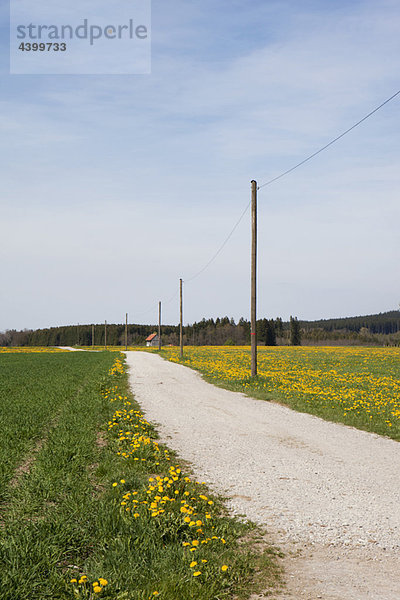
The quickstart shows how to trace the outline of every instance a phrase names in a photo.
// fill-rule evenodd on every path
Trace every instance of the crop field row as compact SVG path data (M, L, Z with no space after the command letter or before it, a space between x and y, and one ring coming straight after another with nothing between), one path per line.
M63 420L63 411L68 410L70 404L79 400L79 390L105 370L110 358L103 355L76 353L55 353L49 352L33 353L29 352L5 354L1 355L0 393L0 502L6 499L9 489L6 485L10 482L16 468L24 458L31 454L33 449L56 427L57 421Z
M246 347L187 347L184 353L183 364L198 370L211 381L233 390L243 392L261 399L277 401L288 405L296 410L313 414L329 420L340 422L400 440L400 348L319 347L261 347L258 352L258 378L250 379L250 349ZM180 362L179 349L172 347L162 350L162 356L174 362Z
M99 385L112 364L113 356L108 354L59 353L21 354L2 355L0 361L0 390L2 418L0 463L6 467L2 471L2 496L0 506L0 597L5 600L20 600L46 598L69 598L64 579L67 565L83 559L91 546L96 504L88 465L97 462L96 438L98 429L103 421L106 404L99 395ZM12 475L13 467L20 474L16 480ZM34 448L38 449L36 456L31 455Z
M93 600L98 597L113 600L149 600L157 597L163 600L211 600L247 596L261 587L276 584L278 575L274 551L267 547L253 526L228 517L222 503L180 466L172 452L158 442L155 429L144 417L129 391L122 355L110 352L86 353L42 353L4 353L0 358L0 405L4 427L1 432L2 496L0 500L0 599L5 600Z

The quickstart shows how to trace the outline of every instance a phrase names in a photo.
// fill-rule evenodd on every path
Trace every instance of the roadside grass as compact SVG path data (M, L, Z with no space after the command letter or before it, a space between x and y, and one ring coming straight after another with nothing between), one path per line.
M250 376L250 347L185 347L183 361L179 360L179 348L164 348L159 355L173 362L181 363L199 371L207 381L229 390L238 391L259 399L281 403L300 412L306 412L334 422L339 422L364 430L400 440L400 348L333 347L259 347L258 352L258 375L254 380Z
M141 600L158 597L167 600L211 600L249 597L253 591L279 586L279 571L276 561L276 551L262 543L257 546L260 536L259 530L252 525L228 516L220 499L212 496L203 484L196 482L179 464L172 452L158 442L156 430L146 420L130 394L121 356L111 353L69 353L60 356L59 362L48 363L44 354L37 358L45 362L41 372L36 363L28 368L42 387L36 404L44 403L48 422L57 417L28 472L24 473L14 487L8 484L1 520L0 535L0 599L5 600L56 600L106 598L114 600ZM64 375L72 363L80 374L70 386L64 383L52 397L51 391L57 379L53 374ZM46 428L46 420L39 411L42 427ZM40 436L38 425L33 434ZM18 404L18 393L13 399ZM47 401L47 391L52 400Z

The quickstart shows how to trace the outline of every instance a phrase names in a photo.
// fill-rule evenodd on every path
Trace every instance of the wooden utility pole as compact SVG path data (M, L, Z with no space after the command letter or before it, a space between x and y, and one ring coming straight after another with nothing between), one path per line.
M92 347L94 347L95 343L95 328L93 323L92 325Z
M180 281L180 358L183 359L183 282L181 278Z
M125 326L125 349L127 352L128 338L128 313L126 313Z
M105 351L107 348L107 321L105 321L105 339L104 343L105 347Z
M161 301L159 301L159 312L158 331L158 348L160 352L162 346L161 341Z
M257 334L256 330L257 314L256 310L257 292L257 182L253 180L251 182L251 206L252 236L251 259L251 377L257 377Z

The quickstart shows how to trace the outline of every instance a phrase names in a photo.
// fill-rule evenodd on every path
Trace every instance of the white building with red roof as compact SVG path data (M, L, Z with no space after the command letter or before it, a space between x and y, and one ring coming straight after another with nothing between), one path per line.
M157 333L153 333L146 338L146 346L149 347L153 347L158 346L159 340L158 335Z

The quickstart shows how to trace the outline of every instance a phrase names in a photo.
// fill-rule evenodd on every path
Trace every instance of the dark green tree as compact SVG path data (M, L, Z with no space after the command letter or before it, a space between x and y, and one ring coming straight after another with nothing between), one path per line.
M269 320L267 320L265 328L265 345L268 346L276 346L276 332L275 323L273 319Z
M290 316L290 341L291 345L296 346L300 346L301 344L301 332L300 325L297 319L297 317L293 318L294 317Z
M275 328L276 336L279 337L283 337L283 325L282 318L278 317L277 318L275 322Z

